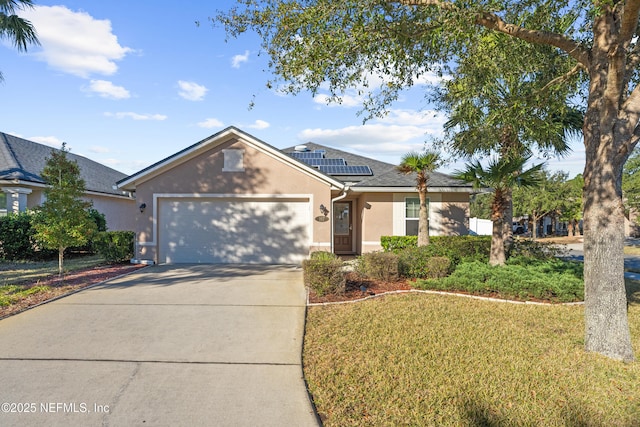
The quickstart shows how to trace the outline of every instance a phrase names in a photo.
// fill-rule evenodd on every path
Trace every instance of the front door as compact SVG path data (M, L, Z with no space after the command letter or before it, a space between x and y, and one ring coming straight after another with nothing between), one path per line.
M333 217L334 223L334 253L353 253L352 214L352 202L335 202L333 208L334 213Z

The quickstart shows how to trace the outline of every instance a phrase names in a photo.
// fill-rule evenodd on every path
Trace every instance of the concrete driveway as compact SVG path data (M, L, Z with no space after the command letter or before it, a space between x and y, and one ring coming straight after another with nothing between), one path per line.
M301 270L293 267L181 265L177 266L154 266L0 321L0 425L31 426L183 426L314 426L318 424L306 391L301 369L301 354L305 307L305 296Z

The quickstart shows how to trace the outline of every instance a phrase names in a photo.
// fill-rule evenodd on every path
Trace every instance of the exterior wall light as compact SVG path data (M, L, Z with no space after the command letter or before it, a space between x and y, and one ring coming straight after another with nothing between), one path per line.
M141 213L143 213L146 208L146 203L142 203L139 207Z

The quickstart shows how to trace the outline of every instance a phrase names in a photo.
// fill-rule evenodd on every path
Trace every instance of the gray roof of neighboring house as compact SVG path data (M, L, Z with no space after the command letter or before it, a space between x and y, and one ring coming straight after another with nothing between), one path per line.
M308 151L325 150L325 158L330 159L344 159L347 165L358 165L369 166L372 172L371 176L345 175L333 175L333 177L341 181L346 182L355 183L352 187L364 188L369 187L415 187L416 183L414 174L403 174L397 171L395 165L350 153L344 151L314 143L310 142L302 144L306 146ZM442 173L434 172L430 174L429 187L445 187L450 188L454 187L471 189L472 185ZM295 152L295 147L291 147L280 150L288 154Z
M28 183L41 184L45 183L40 174L44 167L47 159L55 148L0 132L0 180L17 181ZM70 153L66 153L69 159L77 162L80 168L82 178L85 182L86 191L116 195L123 195L124 192L112 189L114 184L127 175L84 157Z

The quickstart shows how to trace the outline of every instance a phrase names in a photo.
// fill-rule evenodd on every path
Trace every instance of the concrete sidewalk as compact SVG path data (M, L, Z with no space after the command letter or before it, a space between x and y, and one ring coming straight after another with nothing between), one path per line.
M305 293L300 269L286 267L198 265L194 266L155 266L0 321L0 404L0 425L31 426L128 426L137 425L160 426L284 426L318 426L302 377L301 356L305 309Z

